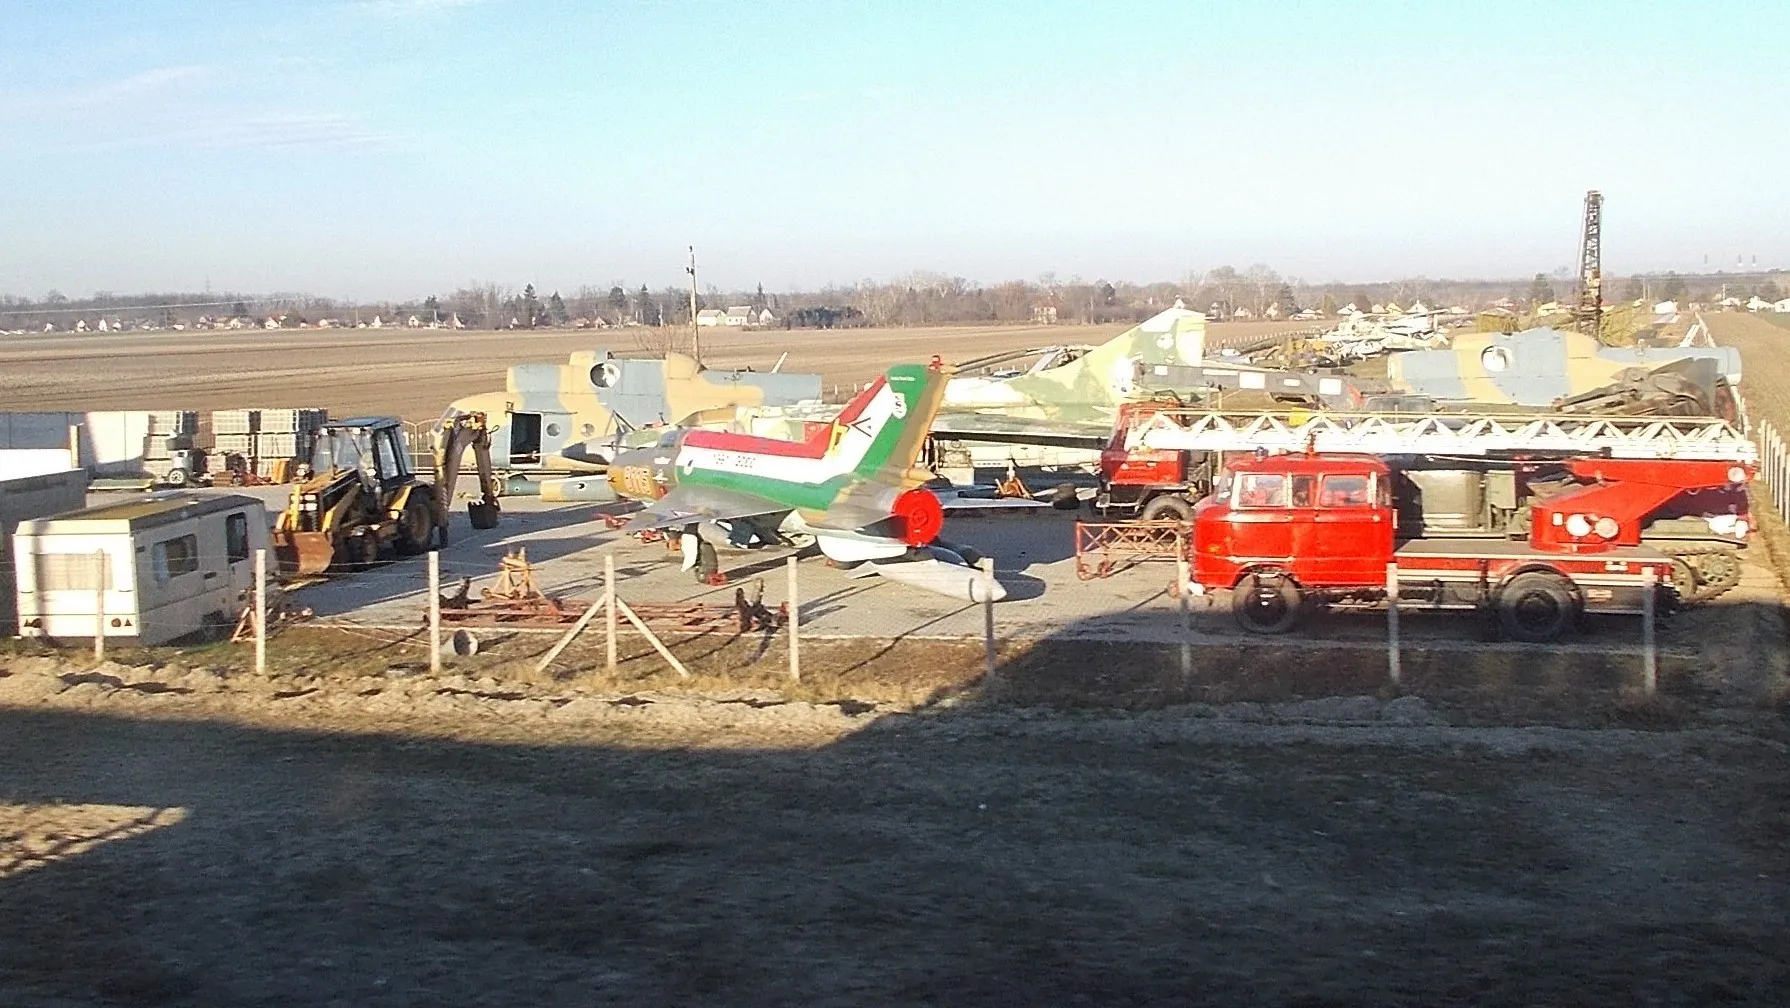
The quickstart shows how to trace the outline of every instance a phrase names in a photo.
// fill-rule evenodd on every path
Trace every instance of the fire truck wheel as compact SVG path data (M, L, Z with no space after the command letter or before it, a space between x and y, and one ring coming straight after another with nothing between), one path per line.
M1232 591L1232 605L1234 618L1244 630L1259 634L1279 634L1291 630L1301 615L1302 598L1298 586L1288 578L1272 575L1252 575L1244 577Z
M1153 498L1144 508L1140 519L1148 521L1191 521L1193 512L1192 505L1185 499L1177 495L1164 495Z
M1539 572L1521 574L1510 581L1498 596L1497 607L1500 626L1506 636L1516 640L1530 642L1551 642L1562 636L1574 618L1576 607L1569 582L1557 575Z

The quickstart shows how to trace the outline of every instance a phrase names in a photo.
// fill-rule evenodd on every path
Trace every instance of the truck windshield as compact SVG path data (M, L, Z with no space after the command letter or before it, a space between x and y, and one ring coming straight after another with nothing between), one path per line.
M1246 508L1266 508L1287 506L1288 481L1285 475L1280 473L1243 473L1237 478L1236 505Z
M1319 503L1323 507L1364 507L1372 504L1371 478L1363 473L1343 475L1327 475L1323 477Z

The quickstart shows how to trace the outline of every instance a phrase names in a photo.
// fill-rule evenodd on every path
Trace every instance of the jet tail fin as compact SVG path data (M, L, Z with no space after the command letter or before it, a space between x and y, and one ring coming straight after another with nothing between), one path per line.
M835 421L827 454L846 458L851 464L851 475L857 480L904 488L920 485L931 476L916 467L928 433L942 403L950 371L936 361L932 365L904 364L895 366L847 405Z

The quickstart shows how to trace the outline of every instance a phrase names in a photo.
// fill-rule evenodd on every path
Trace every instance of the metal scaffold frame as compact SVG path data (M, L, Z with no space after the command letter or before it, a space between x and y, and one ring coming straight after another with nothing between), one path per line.
M1757 464L1758 448L1724 419L1707 417L1613 417L1533 416L1502 414L1359 414L1303 411L1239 412L1168 408L1154 412L1125 433L1126 450L1300 452L1499 457L1604 456L1613 458L1710 460Z
M1180 521L1077 522L1075 534L1075 560L1077 577L1081 580L1104 578L1137 563L1158 560L1173 560L1186 555L1190 524Z

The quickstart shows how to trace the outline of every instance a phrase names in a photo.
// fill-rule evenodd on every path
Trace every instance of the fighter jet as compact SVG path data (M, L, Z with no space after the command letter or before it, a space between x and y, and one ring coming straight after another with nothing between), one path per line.
M1165 383L1152 373L1160 365L1202 365L1205 351L1205 315L1177 306L1163 311L1105 343L1094 347L1055 347L991 356L959 365L959 371L993 367L1014 358L1037 357L1035 364L1016 374L965 375L951 379L932 431L939 440L1028 444L1099 450L1109 437L1118 405L1137 394L1162 389Z
M648 502L623 530L678 529L685 567L706 580L718 569L716 547L749 548L816 545L834 563L854 566L859 575L881 574L893 580L967 601L981 601L986 590L965 549L939 540L944 514L938 497L923 486L933 475L917 465L928 429L942 401L949 372L941 366L897 365L853 399L829 425L818 425L806 442L792 441L690 427L668 430L657 445L623 452L610 466L608 480L618 496ZM989 594L997 601L1006 595L998 583Z

